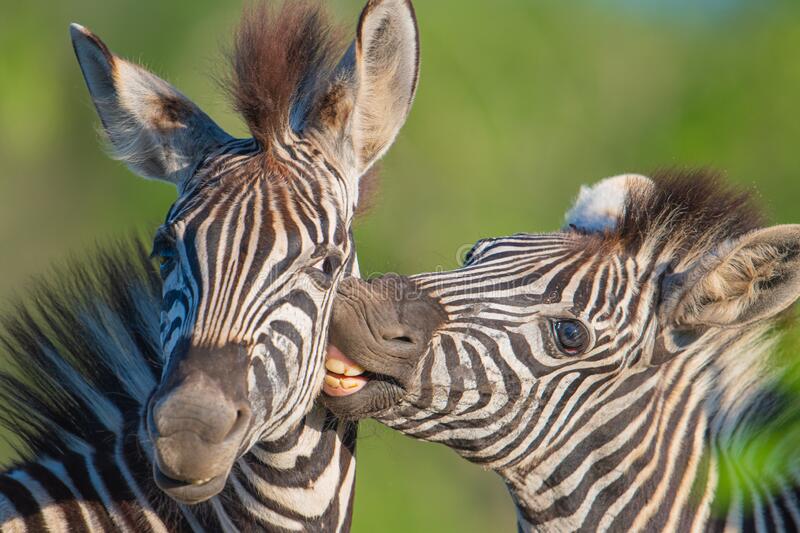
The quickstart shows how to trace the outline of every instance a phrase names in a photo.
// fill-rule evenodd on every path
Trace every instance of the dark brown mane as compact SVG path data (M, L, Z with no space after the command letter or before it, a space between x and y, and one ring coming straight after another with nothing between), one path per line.
M278 7L265 0L258 0L244 9L231 57L232 74L225 84L233 99L235 109L242 115L255 139L264 149L268 149L273 139L305 118L305 114L342 52L340 33L330 24L328 15L317 0L287 0Z
M723 240L736 237L763 226L764 218L761 210L756 203L752 192L740 189L726 182L718 172L702 170L665 170L657 172L652 178L656 186L635 186L628 192L623 213L616 229L610 237L634 250L646 242L656 246L670 244L687 253L698 248L719 243Z

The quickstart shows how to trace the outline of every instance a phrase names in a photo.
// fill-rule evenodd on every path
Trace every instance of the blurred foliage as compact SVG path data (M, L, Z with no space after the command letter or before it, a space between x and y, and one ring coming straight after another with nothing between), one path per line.
M579 185L626 171L647 172L659 166L708 165L727 171L732 180L757 187L774 221L798 223L796 204L800 196L796 159L800 140L800 23L800 3L789 1L742 2L731 0L674 1L580 0L568 2L524 0L417 0L423 63L419 94L408 124L384 164L384 186L380 203L356 231L363 273L393 271L408 273L456 266L456 250L480 237L556 228ZM209 0L26 0L0 0L0 269L0 294L5 298L59 259L135 229L150 231L161 221L174 195L171 187L135 178L122 165L107 158L98 144L97 121L68 42L67 22L77 21L95 30L117 53L140 61L178 86L233 134L246 134L208 74L223 71L219 47L228 43L241 3ZM480 531L513 529L514 513L500 481L442 448L410 441L370 422L362 426L355 523L357 531ZM361 0L332 1L339 18L354 26Z

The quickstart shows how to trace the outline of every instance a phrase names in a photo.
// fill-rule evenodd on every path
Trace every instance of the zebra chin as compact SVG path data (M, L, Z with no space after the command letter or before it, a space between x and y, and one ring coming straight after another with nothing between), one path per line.
M157 465L154 465L154 479L157 486L167 495L178 502L191 505L201 503L215 496L220 493L226 484L228 473L213 478L202 482L189 483L176 480L167 476L161 471Z
M218 445L209 445L189 433L184 432L175 437L159 438L154 441L155 459L153 466L154 481L163 492L173 499L181 503L192 504L200 503L218 494L224 487L231 469L239 454L240 441L235 439L231 442Z
M353 419L372 417L393 407L405 397L411 385L411 379L428 350L433 333L447 319L447 314L437 300L419 289L410 278L394 275L389 275L368 281L352 278L345 279L340 285L334 307L330 327L326 382L322 399L323 403L340 418ZM360 381L348 391L353 374Z

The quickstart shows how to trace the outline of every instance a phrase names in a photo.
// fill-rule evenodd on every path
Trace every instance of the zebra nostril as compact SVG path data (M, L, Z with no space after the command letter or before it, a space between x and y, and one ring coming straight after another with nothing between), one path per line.
M398 324L387 328L382 331L382 340L389 343L415 344L414 338L407 327Z
M242 404L236 411L235 416L235 420L226 436L226 440L233 436L237 436L246 428L250 421L252 413L251 409L246 405Z

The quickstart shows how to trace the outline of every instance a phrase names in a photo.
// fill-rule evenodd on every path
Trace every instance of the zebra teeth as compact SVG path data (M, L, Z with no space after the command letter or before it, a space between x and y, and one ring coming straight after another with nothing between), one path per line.
M347 368L344 362L337 359L327 358L325 364L326 369L331 372L342 375L346 374Z
M210 478L206 479L203 479L192 482L192 485L202 485L207 483L211 481L214 478Z
M330 387L335 389L340 388L340 381L338 378L328 375L326 375L324 379L326 385Z
M364 373L365 369L354 363L348 363L339 359L328 357L325 363L325 368L329 371L333 373L349 377L353 377L358 376Z
M350 379L345 378L345 379L340 380L340 383L343 389L352 389L360 386L361 384L362 383L356 380Z
M344 373L345 376L351 377L358 376L364 373L365 369L358 365L353 365L347 367Z

